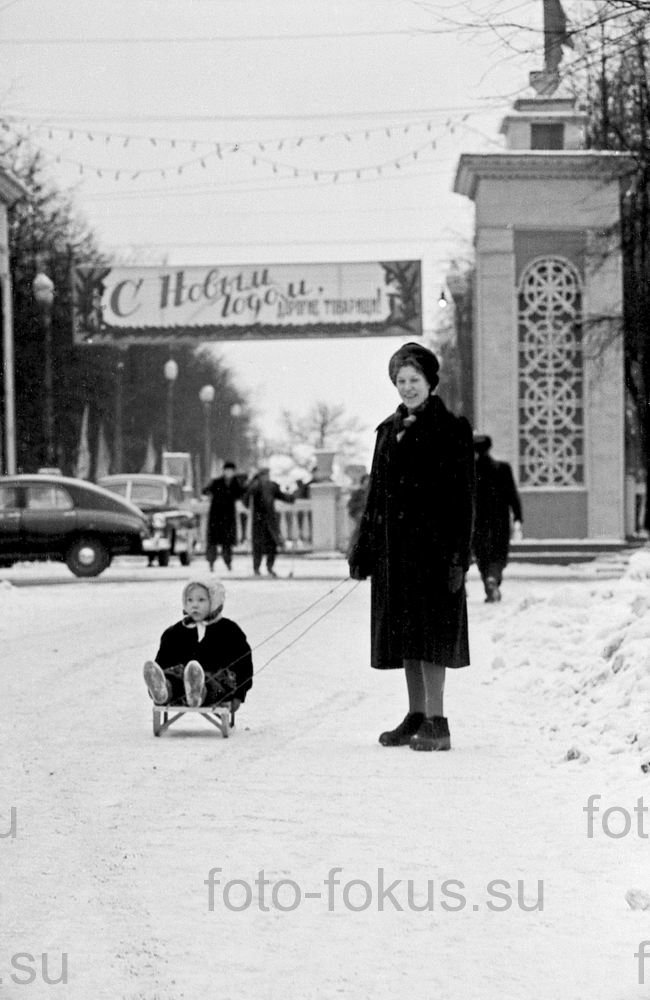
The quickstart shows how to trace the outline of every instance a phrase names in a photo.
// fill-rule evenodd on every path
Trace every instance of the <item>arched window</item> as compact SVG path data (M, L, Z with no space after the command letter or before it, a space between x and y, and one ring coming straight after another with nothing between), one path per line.
M582 285L579 273L568 259L554 256L535 259L526 267L520 282L518 296L519 481L523 487L578 487L584 485L584 417L583 408Z

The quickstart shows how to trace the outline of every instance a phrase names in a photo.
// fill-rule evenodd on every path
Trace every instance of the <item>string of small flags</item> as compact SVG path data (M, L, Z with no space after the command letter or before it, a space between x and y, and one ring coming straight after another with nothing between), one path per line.
M66 157L58 152L54 158L55 163L73 166L81 176L94 176L103 179L135 181L139 178L155 176L165 180L171 177L177 177L194 168L207 169L209 165L235 154L245 159L254 167L267 167L272 173L285 178L311 178L315 181L328 180L335 182L344 176L359 179L370 176L381 176L383 172L392 168L398 170L416 160L426 152L435 149L439 141L446 133L453 134L457 123L449 119L438 135L400 155L388 158L378 163L331 168L298 165L268 155L269 150L284 148L283 142L249 141L242 143L206 141L192 141L192 147L202 147L196 156L177 163L152 166L119 166L103 163L91 163L75 158ZM397 132L389 126L381 126L387 138L394 138ZM322 142L337 135L348 136L347 132L322 134ZM419 124L430 134L433 124L428 120ZM364 134L376 133L380 129L375 128L365 130ZM157 139L152 136L149 140L152 146L157 146ZM464 115L461 124L470 116ZM299 138L294 146L301 145Z
M117 181L124 179L136 180L141 177L157 176L166 179L171 176L180 176L187 170L197 166L207 169L210 163L216 160L222 160L226 154L235 153L244 158L254 167L263 166L268 167L272 173L287 177L311 177L316 181L329 179L335 182L342 176L354 176L358 179L369 174L381 175L385 170L392 168L400 169L408 163L415 161L427 151L438 148L435 138L403 154L384 160L380 163L336 168L307 167L273 159L234 146L204 154L196 158L172 165L132 168L117 168L113 165L93 164L57 155L54 160L60 164L67 164L76 168L81 176L93 174L101 179L112 179Z
M329 132L322 131L267 139L225 140L218 142L214 140L135 134L65 126L48 123L27 125L17 117L8 119L34 133L45 133L50 140L61 134L70 141L81 139L125 148L140 142L158 148L176 149L189 148L192 152L217 146L243 148L263 147L267 149L275 148L278 152L290 146L297 148L308 142L322 142L343 139L351 143L361 138L368 142L375 135L381 134L388 138L396 138L408 134L412 130L422 127L431 132L435 125L431 118L419 119L399 124L385 124L355 129L345 129ZM457 126L465 123L471 115L467 112L457 119L447 118L444 124L444 130L452 134Z

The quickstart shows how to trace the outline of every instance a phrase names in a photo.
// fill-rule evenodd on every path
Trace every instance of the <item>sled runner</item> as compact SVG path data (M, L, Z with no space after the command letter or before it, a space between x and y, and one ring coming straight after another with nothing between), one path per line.
M235 713L230 704L226 704L195 707L181 705L153 705L153 733L157 738L164 732L185 713L200 713L206 721L215 726L221 733L223 738L228 738L235 719Z

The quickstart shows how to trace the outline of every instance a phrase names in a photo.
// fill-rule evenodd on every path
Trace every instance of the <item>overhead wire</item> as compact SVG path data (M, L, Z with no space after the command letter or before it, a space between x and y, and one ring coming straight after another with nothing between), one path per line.
M274 34L264 33L254 34L199 36L144 36L135 38L130 36L114 37L92 37L75 36L44 38L32 37L0 38L0 45L36 45L40 46L53 45L85 45L182 44L238 43L319 40L327 39L338 40L395 36L407 36L411 38L426 38L432 35L449 34L452 29L407 28L394 29L366 29L341 32L334 31Z
M25 109L4 116L22 120L31 115L36 115L40 118L55 119L64 122L80 121L89 122L132 122L141 123L148 122L197 123L201 122L212 124L219 122L272 121L324 121L338 119L371 119L407 116L420 116L427 118L440 114L459 112L477 112L476 105L448 106L387 109L371 109L348 111L342 109L323 112L287 113L286 112L229 114L212 113L208 114L194 114L185 112L152 114L113 114L109 115L93 114L76 111L71 112L51 109L41 109L37 111ZM489 101L498 101L497 108L507 101L511 95L500 98L489 97ZM521 87L514 94L521 93L528 88Z

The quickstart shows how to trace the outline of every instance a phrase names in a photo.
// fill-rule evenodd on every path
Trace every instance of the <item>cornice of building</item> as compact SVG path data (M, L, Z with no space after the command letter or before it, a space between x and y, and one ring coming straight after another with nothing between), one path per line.
M635 162L629 154L607 151L581 150L557 150L547 151L514 150L496 153L480 154L462 154L458 162L453 191L474 200L479 181L486 179L526 180L541 179L569 180L597 177L605 181L613 181L633 171Z
M501 134L505 134L511 124L519 122L556 122L581 125L587 121L587 116L583 113L560 109L554 109L549 111L535 108L523 112L513 113L505 116L500 126L499 131Z

